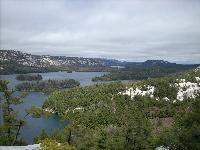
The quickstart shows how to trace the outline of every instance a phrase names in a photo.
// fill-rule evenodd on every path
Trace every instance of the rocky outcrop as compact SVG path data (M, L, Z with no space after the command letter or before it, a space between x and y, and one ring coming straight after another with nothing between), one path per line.
M40 148L40 144L32 144L34 145L20 146L0 146L0 150L39 150Z

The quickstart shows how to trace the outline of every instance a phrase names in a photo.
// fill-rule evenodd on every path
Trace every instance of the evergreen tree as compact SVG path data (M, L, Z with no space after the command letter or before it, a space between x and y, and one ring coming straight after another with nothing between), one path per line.
M21 128L24 124L24 121L16 118L16 113L11 106L11 105L15 104L19 104L21 101L20 97L16 96L12 96L14 91L9 90L7 86L8 82L1 80L0 81L0 91L2 94L2 99L1 103L3 111L3 123L0 127L0 145L19 145L23 144L22 140L20 139L18 139L18 137L20 133Z

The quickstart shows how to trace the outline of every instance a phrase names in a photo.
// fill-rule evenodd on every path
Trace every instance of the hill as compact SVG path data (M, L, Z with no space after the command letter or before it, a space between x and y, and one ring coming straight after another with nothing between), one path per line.
M180 64L172 63L167 61L161 60L148 60L144 62L124 62L124 67L120 69L116 70L111 70L111 72L100 77L97 77L93 78L93 81L103 81L122 80L139 80L146 79L150 77L154 78L157 77L162 77L170 75L173 75L177 73L193 69L199 66L198 64Z
M119 82L107 84L99 84L92 86L75 88L70 90L58 91L51 95L44 104L43 109L50 112L56 113L64 120L68 120L71 124L62 131L55 132L45 137L43 134L36 139L40 140L47 138L63 143L67 138L69 143L79 149L154 149L162 145L168 149L192 149L197 150L199 147L199 132L200 124L199 120L200 112L200 68L197 69L176 75L168 77L150 79L124 84Z
M40 55L34 55L13 50L0 50L0 74L20 73L39 72L57 71L66 70L87 71L106 71L110 69L110 67L108 66L116 65L120 63L120 61L110 59L94 58L73 57L60 56Z
M131 62L119 61L114 59L94 58L73 57L61 56L39 55L34 55L13 50L0 50L0 74L26 73L58 71L97 71L101 71L112 72L104 78L99 78L94 80L124 80L137 79L137 77L131 78L127 76L134 76L135 71L137 76L141 76L140 78L143 79L146 77L142 77L139 72L146 73L147 75L153 71L153 75L149 75L151 78L155 73L155 77L162 76L171 73L173 73L185 70L192 69L199 65L187 65L172 63L162 60L148 60L144 62Z

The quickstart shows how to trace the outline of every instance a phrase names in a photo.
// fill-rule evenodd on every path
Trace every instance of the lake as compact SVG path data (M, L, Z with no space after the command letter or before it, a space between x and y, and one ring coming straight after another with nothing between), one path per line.
M43 103L48 97L49 96L40 92L31 92L24 98L23 99L23 103L19 104L20 105L13 106L14 110L18 112L18 117L23 119L26 121L26 125L22 128L20 137L21 136L28 144L33 144L33 139L38 135L39 135L42 129L46 129L44 130L48 133L57 128L62 128L65 126L66 122L62 122L60 121L58 116L56 115L55 114L48 118L43 117L39 118L33 118L29 115L24 119L24 117L26 114L25 109L29 109L32 105L39 106L41 107ZM81 86L91 85L96 83L97 82L92 82L92 78L96 76L100 76L106 73L104 72L74 72L70 73L64 72L50 72L46 73L38 73L42 75L43 79L43 80L54 79L58 80L69 79L74 79L80 82ZM10 88L14 88L18 83L25 82L23 81L19 81L15 79L15 78L17 74L13 74L11 75L0 75L0 80L8 80L9 82L8 87ZM2 112L0 112L0 117L2 117Z

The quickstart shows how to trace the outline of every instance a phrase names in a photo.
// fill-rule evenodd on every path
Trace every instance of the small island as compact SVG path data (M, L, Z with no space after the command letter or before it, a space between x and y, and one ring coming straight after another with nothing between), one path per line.
M67 73L72 73L72 71L71 70L67 70Z
M22 81L31 81L38 80L42 80L42 76L39 74L20 74L16 76L16 79Z
M79 86L80 84L79 82L73 79L69 79L64 80L48 80L33 82L32 83L28 82L21 83L15 86L16 90L19 91L29 92L34 91L39 92L50 93L56 90L60 89L71 88Z

